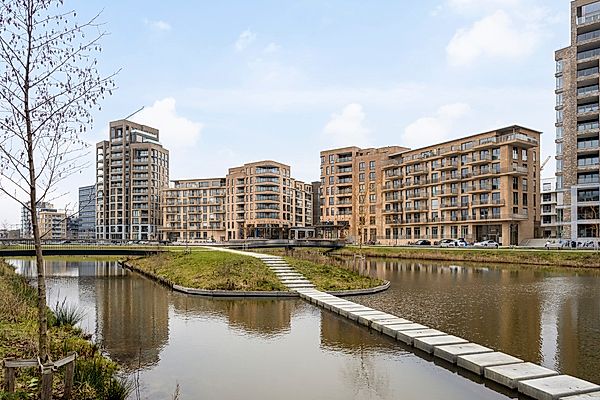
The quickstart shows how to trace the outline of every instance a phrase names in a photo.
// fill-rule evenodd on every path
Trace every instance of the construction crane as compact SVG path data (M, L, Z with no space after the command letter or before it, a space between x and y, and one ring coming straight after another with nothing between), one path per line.
M146 106L142 106L141 108L124 118L126 120L127 120L136 114L142 111L145 107Z
M550 160L551 158L551 156L548 156L545 160L541 165L540 168L540 170L541 172Z

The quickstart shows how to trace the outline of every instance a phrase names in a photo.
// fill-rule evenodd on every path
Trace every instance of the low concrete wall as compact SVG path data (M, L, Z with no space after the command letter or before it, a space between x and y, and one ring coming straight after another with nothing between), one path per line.
M343 297L366 295L374 294L382 292L386 290L391 286L391 282L386 280L384 284L373 288L363 289L352 290L340 291L330 291L325 293Z

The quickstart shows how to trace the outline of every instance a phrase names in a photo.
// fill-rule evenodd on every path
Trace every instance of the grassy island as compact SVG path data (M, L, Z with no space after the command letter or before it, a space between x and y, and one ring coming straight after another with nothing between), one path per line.
M292 256L287 256L284 249L271 249L262 251L262 253L283 256L287 263L303 275L315 285L318 290L327 291L341 291L365 289L373 288L384 284L383 280L362 275L352 270L345 265L322 255L323 249L318 249L314 252L308 252L303 249L296 249Z
M97 347L87 340L81 330L72 326L60 313L55 314L48 308L50 358L57 361L72 352L77 352L78 356L75 368L75 381L73 398L86 400L103 399L126 399L132 388L132 385L116 377L117 365L102 356ZM37 291L22 277L17 275L11 266L0 260L0 360L7 358L28 359L36 357L37 331ZM39 383L36 371L31 369L19 369L16 392L11 394L5 393L0 387L0 399L26 399L35 398ZM54 385L54 396L62 395L62 371L55 374ZM4 370L0 368L0 382L4 382Z
M218 251L211 251L207 250L188 253L177 253L171 252L158 254L148 257L128 260L127 264L146 273L174 284L196 289L240 291L287 291L273 272L261 261L253 257L234 254Z

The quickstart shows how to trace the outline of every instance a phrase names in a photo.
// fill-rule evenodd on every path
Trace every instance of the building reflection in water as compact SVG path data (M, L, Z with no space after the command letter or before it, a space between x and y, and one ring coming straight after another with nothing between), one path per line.
M290 333L292 316L296 311L298 302L290 299L225 299L196 297L173 293L172 300L175 312L184 317L225 318L231 329L236 329L246 334L264 338Z
M438 262L424 262L371 260L366 263L364 273L389 280L393 283L389 291L373 296L356 298L359 303L416 321L500 350L532 362L538 363L600 384L600 274L596 271L576 271L568 269L545 269L540 267L461 264Z
M128 370L153 366L159 362L162 349L167 345L169 338L169 292L163 287L136 274L131 273L124 279L112 278L96 280L95 287L97 303L96 307L97 323L97 339L101 347L107 350L112 358Z

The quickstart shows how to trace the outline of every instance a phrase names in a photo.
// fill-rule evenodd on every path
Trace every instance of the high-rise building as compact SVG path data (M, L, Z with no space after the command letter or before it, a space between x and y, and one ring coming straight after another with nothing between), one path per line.
M312 214L312 226L318 226L321 221L320 217L321 213L321 207L322 207L320 198L321 196L321 181L312 182L312 209L313 207Z
M381 196L377 196L377 191L382 189L382 164L388 160L390 155L408 149L398 146L363 149L356 147L349 147L322 151L320 155L321 159L321 223L339 226L343 236L352 241L360 242L359 234L367 235L361 240L365 242L374 239L383 232L382 219L383 202Z
M110 122L109 129L110 133L109 140L98 143L96 147L97 155L96 206L96 239L115 240L159 240L159 229L162 225L161 195L164 189L168 187L169 177L169 152L159 143L159 130L125 120Z
M78 239L83 240L94 240L96 237L96 185L90 185L90 186L79 187L78 222Z
M226 177L226 220L227 240L254 238L279 239L287 237L289 229L295 226L304 226L311 223L312 204L311 198L312 186L302 183L291 178L290 166L277 162L268 160L248 164L230 169Z
M322 220L337 224L347 222L347 239L363 243L402 244L421 239L439 240L445 238L464 238L470 241L495 240L504 245L515 245L534 237L535 226L539 221L539 187L540 183L539 132L517 126L512 126L414 150L398 147L371 149L346 148L321 152L321 172L323 208Z
M599 92L600 76L600 0L576 0L571 2L571 29L570 46L556 52L556 131L557 189L564 194L564 204L557 209L558 223L562 229L558 236L573 240L595 238L600 237L600 165L599 161L600 149Z
M164 190L163 205L163 216L162 239L174 242L182 241L189 242L224 241L226 236L225 223L225 178L212 178L208 179L199 179L179 180L171 182L169 188Z

